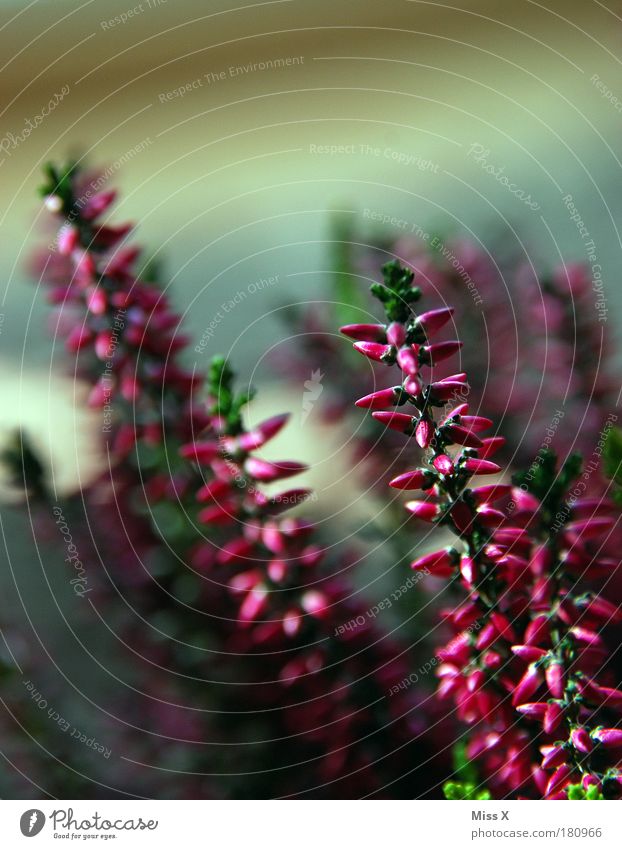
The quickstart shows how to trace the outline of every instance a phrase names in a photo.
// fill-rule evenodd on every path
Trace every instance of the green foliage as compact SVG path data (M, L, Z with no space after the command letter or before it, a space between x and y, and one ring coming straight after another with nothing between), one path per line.
M515 485L524 487L541 501L543 506L543 515L545 519L548 512L549 517L555 516L563 505L565 495L570 485L581 473L583 460L580 454L576 453L570 455L559 470L556 453L549 449L542 449L538 454L536 460L527 471L522 471L513 475L512 480Z
M473 762L468 758L466 750L466 743L460 742L453 748L454 774L454 779L443 784L443 790L446 800L465 800L482 801L492 799L490 791L482 786L478 781L477 771Z
M604 800L604 796L596 785L590 785L585 790L581 784L574 784L572 785L568 785L566 789L568 798L570 800Z
M211 402L210 414L222 417L226 422L225 432L230 435L238 435L242 430L242 409L254 396L254 391L250 388L244 393L236 394L233 387L235 375L222 355L218 355L213 357L210 363L207 379L207 389Z
M24 491L34 497L44 497L46 493L46 473L43 465L39 459L27 436L22 430L18 429L11 434L0 452L0 462L7 470L11 486Z
M421 296L421 290L413 285L414 273L400 265L398 261L394 260L385 264L382 269L384 280L384 284L374 283L371 287L371 293L383 303L388 321L406 322L411 315L411 304L417 301Z
M70 214L74 202L72 181L77 168L76 163L70 160L65 166L59 168L50 162L46 163L44 167L45 182L39 188L40 195L44 197L53 196L57 196L61 200L63 213L67 215Z
M614 499L618 505L622 506L622 429L617 427L610 427L607 433L603 453L603 469L606 476L616 484L613 494Z
M331 265L333 269L333 290L336 302L334 308L337 325L353 323L360 321L361 309L366 311L367 305L357 281L352 254L352 244L353 236L351 224L351 216L335 213L332 218L331 227L332 232L331 249Z

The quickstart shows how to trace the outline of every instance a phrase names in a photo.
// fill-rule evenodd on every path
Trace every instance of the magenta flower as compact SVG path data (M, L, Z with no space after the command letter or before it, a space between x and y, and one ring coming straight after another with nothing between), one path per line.
M393 262L384 267L384 284L374 284L371 291L383 302L394 345L377 360L402 372L390 396L375 392L378 401L398 398L404 413L373 411L373 418L411 438L426 452L422 466L390 481L395 489L426 489L430 498L406 502L405 508L419 519L445 526L457 536L461 545L417 557L412 568L460 580L467 593L467 601L447 614L456 636L441 653L439 696L453 701L458 718L473 727L467 751L482 762L485 775L498 793L564 798L566 785L583 780L597 784L607 796L619 796L621 775L616 757L604 753L622 746L622 731L603 725L608 689L598 680L607 657L604 639L599 630L610 621L619 621L620 610L601 596L579 586L570 574L590 575L610 568L600 544L615 524L610 505L588 500L568 508L566 490L580 471L579 459L573 456L558 470L553 455L545 454L537 475L517 476L514 487L504 483L472 487L472 476L502 473L502 468L490 459L503 444L502 436L478 437L493 425L491 418L471 413L463 400L442 416L436 408L460 398L459 388L467 385L464 372L434 383L422 375L437 362L456 354L462 345L456 341L432 343L428 339L453 315L450 309L416 315L411 307L420 297L411 273ZM616 690L609 697L609 714L619 719L620 700ZM409 389L413 374L419 375L419 383ZM562 517L555 527L549 516ZM396 332L395 323L402 323L403 333Z

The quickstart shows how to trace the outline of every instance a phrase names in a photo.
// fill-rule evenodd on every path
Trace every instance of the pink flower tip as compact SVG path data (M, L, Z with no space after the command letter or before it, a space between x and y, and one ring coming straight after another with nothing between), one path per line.
M384 325L380 324L351 324L340 327L340 332L350 338L360 342L383 342L386 337L386 330Z
M379 362L383 362L394 352L394 348L389 345L372 342L354 342L354 348L365 356L372 360Z
M490 461L473 458L468 458L464 463L464 468L468 471L475 475L496 474L501 471L501 467Z
M412 433L414 420L413 417L407 414L384 411L377 411L372 413L373 417L387 427L402 433Z
M425 521L431 522L439 516L440 512L440 506L431 502L419 501L414 501L406 502L405 508L416 517Z
M393 387L374 392L359 399L355 402L356 407L375 410L379 410L389 406L393 406L398 402L400 394L400 387Z

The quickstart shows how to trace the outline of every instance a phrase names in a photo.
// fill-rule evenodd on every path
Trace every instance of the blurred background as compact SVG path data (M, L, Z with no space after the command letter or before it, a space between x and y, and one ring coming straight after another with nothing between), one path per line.
M622 306L619 277L622 170L621 4L612 0L517 0L513 2L394 0L372 3L355 0L277 0L239 5L223 0L88 0L80 3L67 0L4 1L0 10L0 267L2 296L0 306L0 429L5 436L22 425L43 454L52 458L62 492L88 484L101 461L79 387L62 381L62 353L46 333L46 304L27 266L30 250L49 239L37 193L43 163L72 156L102 169L108 185L123 191L113 219L140 221L137 237L161 266L169 294L197 343L188 364L202 371L212 353L227 353L245 379L264 390L251 416L288 409L303 417L305 380L329 383L338 377L341 363L309 363L298 384L284 381L270 364L293 343L286 306L305 307L334 299L335 247L344 228L361 245L425 232L468 237L485 252L548 271L563 260L587 262L604 292L598 299L613 337ZM52 587L44 564L57 556L52 542L40 549L26 514L3 510L5 606L43 624L48 644L56 629L59 652L75 641L66 639L62 589ZM349 472L343 437L311 410L303 426L293 427L277 452L312 461L311 481L324 495L317 507L320 518L335 513L335 483ZM355 522L378 512L374 500L351 505Z

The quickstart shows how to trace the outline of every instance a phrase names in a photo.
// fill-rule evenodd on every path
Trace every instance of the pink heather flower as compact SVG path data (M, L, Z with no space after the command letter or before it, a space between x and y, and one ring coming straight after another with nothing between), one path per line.
M385 412L376 411L372 413L373 417L387 427L402 433L408 433L413 431L414 427L414 421L412 416L403 413Z
M417 346L412 346L412 348L405 347L400 349L397 354L397 363L405 374L412 377L418 375L420 368L418 354L416 350Z
M592 739L606 747L622 746L622 731L594 725L606 694L593 677L607 660L599 625L622 618L618 608L591 593L576 591L574 579L566 579L566 570L578 573L614 567L594 550L615 522L610 510L588 502L572 515L561 493L555 510L571 520L552 527L535 492L505 483L469 489L471 475L502 474L502 468L490 459L505 444L502 437L479 438L476 434L494 426L491 418L470 414L463 399L467 376L463 372L426 385L426 369L457 353L462 344L454 341L423 344L419 329L430 335L451 317L451 311L419 321L405 305L418 299L410 287L410 277L395 264L386 265L382 299L390 319L392 341L407 340L396 355L379 357L384 365L417 374L422 389L399 398L406 407L405 413L374 411L373 418L414 438L421 449L431 449L422 468L402 474L390 482L397 489L431 489L434 500L407 501L405 509L420 519L449 527L461 541L462 552L454 548L433 552L412 562L412 568L451 578L459 571L468 600L444 615L457 633L447 647L440 650L439 695L454 700L458 718L476 728L468 744L469 755L483 760L484 770L501 794L516 793L566 799L566 784L587 776L599 782L598 765L591 763ZM579 722L567 694L580 693ZM435 409L454 399L454 409L440 417ZM615 782L622 774L615 763L607 774ZM403 323L405 335L395 328L396 315ZM622 692L611 697L616 706L622 702ZM544 734L545 745L536 750ZM546 745L547 738L561 743Z
M389 406L393 406L399 402L400 394L400 387L393 387L374 392L359 399L354 403L358 407L375 410L378 409L383 409Z
M442 474L452 474L454 470L454 464L451 458L446 454L436 456L433 461L433 465L436 470Z
M571 732L570 739L575 749L583 753L589 753L593 748L593 743L589 734L584 727L575 727Z
M430 502L414 501L410 501L405 503L405 508L416 517L425 521L432 522L439 516L440 512L439 506Z
M111 405L115 412L110 439L115 460L109 492L97 491L98 517L111 545L129 533L137 553L172 550L173 557L157 557L159 567L167 565L164 587L196 577L192 605L181 605L156 582L137 581L132 602L140 613L160 610L176 634L205 637L210 648L199 671L200 651L187 665L177 647L161 642L136 647L152 669L173 669L187 688L182 695L156 690L157 699L200 704L197 680L234 680L245 714L260 710L269 740L289 740L295 760L313 755L304 771L292 771L278 784L282 761L271 771L269 791L279 796L327 786L359 798L383 792L412 768L411 734L421 740L422 725L413 714L413 691L397 694L390 703L375 697L396 688L409 671L401 650L369 621L363 638L356 630L339 634L339 627L365 613L339 575L344 573L343 558L331 567L310 523L286 514L310 492L299 487L272 496L263 492L261 484L303 471L303 463L265 461L251 455L279 432L289 416L276 416L248 431L227 402L229 386L220 386L214 368L226 384L226 364L211 363L209 382L182 367L180 355L189 342L179 329L180 320L160 287L138 275L139 248L124 244L132 225L110 226L99 219L114 200L113 192L95 193L85 205L74 203L81 196L79 172L63 176L63 198L46 188L47 204L64 228L69 215L74 226L63 232L44 276L60 315L57 326L83 377L91 382L90 404ZM174 719L162 708L168 727L147 725L157 739L178 738L192 732L192 740L218 739L209 725L192 728L188 717ZM164 446L182 446L171 473L169 452L155 451L156 459L138 472L123 458L136 447ZM146 508L162 502L184 530L176 536L167 520L149 527ZM380 345L387 340L387 327L349 329L358 342ZM391 330L386 361L392 361L410 331L396 324ZM117 577L130 582L127 551L119 550ZM206 765L192 751L189 767L203 773ZM202 781L200 788L187 784L180 791L195 797L206 790ZM135 624L122 636L129 646L137 641ZM102 379L103 357L111 355L111 374ZM392 752L393 766L387 769L377 752ZM123 528L110 526L110 515L123 514ZM361 700L359 681L374 694ZM248 771L258 775L257 764L250 762ZM217 674L208 666L217 658ZM136 726L145 718L131 716Z
M391 345L387 345L371 342L355 342L354 347L355 349L370 359L376 361L380 362L389 357L394 355L394 349Z
M453 307L447 307L428 311L419 315L415 322L416 326L422 327L426 334L432 335L442 328L450 320L454 313Z
M469 472L476 475L497 474L502 470L497 464L487 460L483 460L468 458L464 463L464 468Z
M386 339L386 329L384 325L380 324L353 324L341 327L340 332L353 339L362 342L384 342Z
M604 746L615 748L622 747L622 730L611 728L598 728L592 733L592 737Z
M434 480L433 476L428 471L421 469L417 469L412 471L404 473L392 479L389 483L390 486L399 489L407 490L416 489L425 489L430 487Z
M428 571L432 574L446 577L450 575L455 571L456 557L456 552L452 549L445 549L440 551L434 552L422 556L411 563L411 568L418 571Z
M563 665L557 662L553 662L546 667L545 674L547 686L552 696L557 699L562 699L564 692L565 673Z

